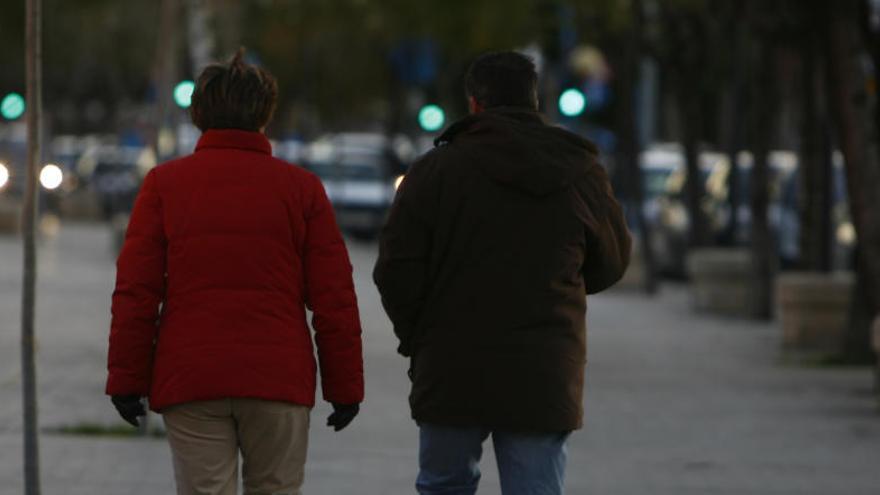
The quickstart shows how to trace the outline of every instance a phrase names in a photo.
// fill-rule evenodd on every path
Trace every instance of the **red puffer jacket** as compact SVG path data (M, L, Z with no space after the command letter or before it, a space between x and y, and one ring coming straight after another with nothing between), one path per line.
M106 394L148 394L153 411L184 402L231 397L263 398L312 406L315 400L316 364L305 309L311 309L325 401L348 404L363 401L363 373L361 331L349 257L324 190L317 176L272 157L270 143L262 134L235 130L209 130L200 138L194 154L159 166L147 174L135 205L117 267L116 288L113 295Z

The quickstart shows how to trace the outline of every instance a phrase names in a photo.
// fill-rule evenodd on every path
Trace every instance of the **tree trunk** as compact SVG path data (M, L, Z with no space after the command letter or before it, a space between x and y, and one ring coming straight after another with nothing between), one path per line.
M755 279L754 304L754 317L761 319L768 319L772 317L773 300L773 282L775 274L775 267L776 252L767 217L769 198L769 170L767 158L770 148L776 114L776 107L774 67L775 49L769 41L759 36L755 52L754 66L759 68L751 74L751 134L749 139L753 156L753 165L751 175L751 245Z
M811 28L802 45L803 62L802 75L803 112L801 118L801 132L799 178L800 198L799 202L800 222L800 259L798 265L802 270L830 272L832 265L832 254L831 249L832 231L831 220L833 181L831 157L832 150L827 122L828 117L824 100L822 73L826 50L818 38L822 34ZM813 28L821 29L821 14L811 16Z
M702 114L697 97L696 91L691 91L691 85L683 84L687 77L682 77L679 85L678 102L682 117L684 155L686 168L685 197L690 220L690 247L710 246L711 238L707 217L702 206L705 195L704 180L699 160L699 140L702 123Z
M35 343L35 296L37 269L37 256L35 243L37 211L37 177L42 147L41 136L42 95L41 0L26 0L26 97L27 119L27 167L22 219L23 233L23 267L21 352L24 436L24 478L26 495L38 495L40 490L38 422L36 388Z
M868 51L872 59L874 70L877 71L880 66L880 30L876 29L872 21L874 13L880 10L880 7L876 7L872 4L872 0L861 0L860 5L859 17L862 21L861 24L861 31ZM872 98L874 122L874 134L876 138L880 129L880 103L875 89L874 99ZM877 350L875 346L875 388L880 392L880 359L878 359L876 354ZM880 315L875 317L872 327L874 332L880 331L877 327L880 326ZM880 310L880 303L875 303L874 310L875 316ZM858 318L853 318L853 323L857 322ZM859 297L859 292L855 297Z
M744 94L747 89L747 50L744 23L740 20L740 16L736 14L731 31L734 45L733 49L734 65L732 81L728 90L727 105L728 110L726 113L729 119L727 123L726 142L726 152L730 165L730 170L728 178L728 206L730 213L730 218L724 236L726 243L730 245L737 245L740 227L739 211L741 206L741 177L739 173L738 154L743 145L743 110Z
M870 201L880 188L880 160L876 143L877 129L871 126L872 120L868 114L861 71L859 66L857 41L859 4L857 0L842 0L829 9L826 19L830 19L828 83L829 100L834 111L839 145L845 159L850 212L858 241L856 256L857 280L853 319L847 334L845 356L848 360L859 361L870 359L870 323L880 310L880 204Z
M657 292L657 279L653 253L651 246L651 226L646 222L644 214L644 194L642 176L639 163L640 145L636 120L635 93L635 86L639 78L640 50L641 46L642 0L632 0L631 7L633 22L625 44L619 79L621 83L621 96L619 112L619 128L620 142L618 149L619 162L622 166L626 177L625 184L630 205L634 210L644 268L644 291L649 295Z
M699 142L703 132L702 86L706 81L703 75L707 54L703 29L704 18L692 9L677 8L665 2L654 2L659 10L667 44L664 63L667 68L679 119L683 145L686 179L682 193L689 220L689 235L688 244L692 247L708 246L711 242L707 216L702 208L705 195L704 179L699 162Z

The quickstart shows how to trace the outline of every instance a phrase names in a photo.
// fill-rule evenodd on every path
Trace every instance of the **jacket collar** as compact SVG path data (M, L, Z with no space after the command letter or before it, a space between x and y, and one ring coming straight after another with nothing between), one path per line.
M478 123L492 119L502 119L518 121L531 124L546 124L546 121L539 112L527 108L519 107L495 107L476 114L470 115L450 125L434 142L435 146L440 146L452 142L456 136L468 130Z
M258 152L271 155L272 151L271 145L268 139L262 133L235 129L209 129L202 134L196 146L196 151L207 149L235 149Z

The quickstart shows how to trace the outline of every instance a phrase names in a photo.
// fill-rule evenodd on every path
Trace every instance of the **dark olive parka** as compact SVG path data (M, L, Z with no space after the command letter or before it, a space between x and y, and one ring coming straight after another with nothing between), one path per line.
M546 124L537 112L505 108L486 111L455 123L437 140L439 145L413 165L400 187L382 236L374 278L400 343L399 353L411 357L412 390L410 400L414 420L443 425L526 431L567 431L582 427L582 401L586 353L586 295L602 291L620 279L628 264L631 242L624 218L593 144L565 130Z

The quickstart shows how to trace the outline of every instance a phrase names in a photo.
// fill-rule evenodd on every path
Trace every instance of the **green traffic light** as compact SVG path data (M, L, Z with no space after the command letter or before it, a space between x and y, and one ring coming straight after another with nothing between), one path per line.
M586 98L583 92L574 88L569 88L560 95L558 103L560 113L567 117L576 117L582 114L586 107Z
M178 83L175 87L173 93L174 100L177 105L182 108L188 108L191 104L192 95L195 88L195 83L190 80L185 80Z
M25 100L20 94L12 92L6 95L0 103L0 113L6 120L13 120L17 119L23 115L26 108Z
M423 130L430 132L434 132L441 129L445 122L445 113L442 108L434 104L428 104L421 108L418 117L419 124Z

